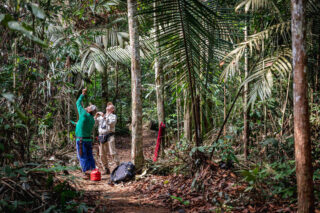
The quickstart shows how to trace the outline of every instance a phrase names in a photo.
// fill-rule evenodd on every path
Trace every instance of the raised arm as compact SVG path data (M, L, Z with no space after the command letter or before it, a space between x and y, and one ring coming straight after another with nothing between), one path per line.
M101 112L97 112L94 117L95 120L99 120L103 119L104 114Z
M77 109L79 114L81 114L82 111L85 110L82 106L81 104L83 99L86 94L87 89L83 89L82 92L82 93L78 99L76 103Z

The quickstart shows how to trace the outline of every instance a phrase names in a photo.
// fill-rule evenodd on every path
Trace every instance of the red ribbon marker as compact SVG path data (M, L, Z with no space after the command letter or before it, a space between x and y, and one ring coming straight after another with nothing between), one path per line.
M161 121L161 125L160 123L158 134L157 141L155 149L153 161L155 162L157 161L158 153L160 148L160 144L162 140L165 127L166 127L165 124L164 125Z

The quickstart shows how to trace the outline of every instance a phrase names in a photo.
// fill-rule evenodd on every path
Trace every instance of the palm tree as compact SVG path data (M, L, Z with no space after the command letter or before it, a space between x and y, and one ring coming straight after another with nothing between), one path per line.
M143 3L147 5L153 4L155 6L147 9L142 13L151 14L155 20L155 25L159 26L159 31L155 37L160 47L157 54L162 56L164 62L163 66L165 74L174 77L177 73L177 78L172 78L166 84L176 85L180 83L187 85L188 89L187 95L191 100L192 114L196 146L201 146L202 142L202 138L200 128L200 104L198 100L200 99L200 87L205 88L203 80L199 77L206 72L205 66L211 60L208 56L208 51L213 47L208 44L214 44L214 35L207 29L215 29L217 25L215 13L206 3L196 0L166 0L162 1L158 0L149 0Z
M298 188L298 212L314 212L314 197L313 192L311 148L309 119L307 90L308 86L307 77L307 58L313 58L312 47L308 46L306 41L310 39L313 44L314 38L312 34L313 28L319 27L319 22L316 14L320 12L320 2L313 0L291 0L291 6L292 9L291 14L280 14L277 4L271 0L265 0L261 1L255 0L244 0L238 5L237 9L245 6L245 11L251 10L271 9L280 15L274 20L274 24L266 29L253 35L249 36L248 40L241 43L224 58L229 62L226 67L223 74L226 77L234 75L237 68L244 55L246 48L250 48L250 56L258 55L254 58L255 62L251 67L251 73L241 86L249 82L254 83L250 93L250 102L254 103L258 95L262 101L271 96L274 83L274 77L281 78L287 78L290 83L290 74L293 70L293 80L294 86L293 90L294 96L294 136L295 140L296 172ZM313 23L312 28L307 23L306 19ZM282 7L289 8L290 5L282 5ZM285 108L282 113L284 114Z

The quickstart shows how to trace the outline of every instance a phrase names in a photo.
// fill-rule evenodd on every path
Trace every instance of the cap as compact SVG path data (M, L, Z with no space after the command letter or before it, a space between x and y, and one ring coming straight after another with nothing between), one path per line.
M95 105L90 105L89 108L91 112L96 110L97 109Z

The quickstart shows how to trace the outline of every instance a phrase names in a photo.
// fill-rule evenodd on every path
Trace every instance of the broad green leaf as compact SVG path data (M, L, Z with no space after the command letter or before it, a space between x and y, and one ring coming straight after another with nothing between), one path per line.
M46 17L46 15L43 9L38 6L38 5L34 3L30 3L29 5L32 12L37 18L41 19L45 19Z

